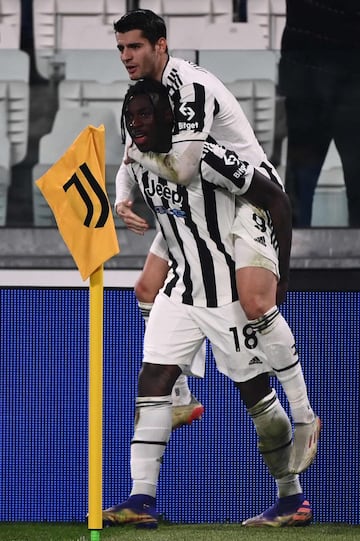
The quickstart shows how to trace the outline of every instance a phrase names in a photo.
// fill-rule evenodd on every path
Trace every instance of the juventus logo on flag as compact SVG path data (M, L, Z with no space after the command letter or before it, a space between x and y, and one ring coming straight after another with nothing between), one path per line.
M98 128L89 125L81 133L65 153L36 183L53 211L59 230L79 270L83 280L87 279L99 266L119 252L119 247L114 222L105 188L105 130L103 125Z
M83 163L79 168L83 174L98 200L101 207L97 222L94 227L104 227L109 214L109 203L106 194L91 172L86 163ZM63 186L64 191L67 192L73 185L83 201L87 211L83 224L87 227L90 227L93 218L95 213L94 208L95 206L92 199L87 190L82 183L78 175L75 172L70 179ZM75 207L76 211L77 207Z

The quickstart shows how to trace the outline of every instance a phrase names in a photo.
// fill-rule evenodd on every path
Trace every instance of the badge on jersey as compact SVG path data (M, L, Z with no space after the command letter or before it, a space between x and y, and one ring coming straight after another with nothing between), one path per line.
M174 132L176 134L184 131L189 132L203 132L205 123L205 90L203 86L197 83L193 83L175 91L171 97L174 104L174 117L175 121Z

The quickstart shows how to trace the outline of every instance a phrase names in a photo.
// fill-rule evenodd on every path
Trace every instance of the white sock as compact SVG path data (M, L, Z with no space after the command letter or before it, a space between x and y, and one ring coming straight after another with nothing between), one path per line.
M161 462L168 441L170 437L172 427L171 396L163 396L159 397L138 397L136 401L136 417L134 435L131 444L131 475L133 483L132 489L130 495L139 494L147 494L155 498Z
M188 381L187 377L183 374L181 374L176 381L173 388L171 398L172 396L172 404L175 406L188 405L191 400L191 392L188 385ZM154 303L146 303L138 300L138 306L140 310L145 323L145 327L146 327L153 304Z
M262 456L265 463L274 479L281 479L289 474L288 465L291 451L292 433L292 429L290 421L273 388L272 391L252 407L248 408L248 412L254 424L258 438L258 448Z
M175 383L173 388L171 398L172 396L172 402L173 406L177 406L186 405L190 403L191 399L191 392L188 385L188 378L182 373L177 379Z
M291 410L292 417L295 423L310 423L314 418L314 413L309 402L306 386L301 366L296 349L294 337L288 324L281 314L276 305L263 315L263 317L249 322L256 331L259 345L268 358L269 362L282 386L289 402Z
M288 417L277 397L275 390L273 388L271 392L251 408L248 411L254 423L258 437L258 447L269 470L270 474L274 477L277 487L278 497L283 497L303 493L298 475L288 473L288 463L291 450L291 444L292 431L290 422Z
M302 488L300 483L299 476L295 474L290 474L280 479L276 479L277 491L277 496L280 498L302 493Z

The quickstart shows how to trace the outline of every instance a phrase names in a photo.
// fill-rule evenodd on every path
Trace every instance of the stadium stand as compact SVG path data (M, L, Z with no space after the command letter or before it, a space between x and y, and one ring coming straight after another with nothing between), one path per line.
M281 40L286 20L286 0L270 0L270 48L274 50L279 51L281 47Z
M120 119L122 106L124 97L129 85L129 81L117 81L110 83L104 83L96 81L80 80L73 81L63 80L59 85L59 105L60 109L67 108L85 108L89 106L100 106L109 108L113 111L117 120L118 133L120 134Z
M267 49L249 50L244 49L240 50L209 50L205 49L199 51L199 64L213 73L224 82L229 82L240 79L267 79L277 83L278 78L277 57L275 52Z
M271 157L273 149L275 120L275 85L273 81L269 80L256 79L246 80L245 79L226 83L227 88L232 92L238 101L251 124L258 139L268 156Z
M173 19L180 18L186 22L186 20L196 19L199 21L203 19L208 22L225 21L229 22L233 20L233 4L232 0L181 0L139 0L139 8L144 9L149 9L162 16L167 24Z
M14 28L4 23L0 23L0 49L19 49L19 41L16 32Z
M8 138L6 134L0 133L0 226L4 226L6 222L8 189L9 187L11 177L10 168L10 143ZM2 122L1 103L0 105L0 132L6 124Z
M199 64L219 77L236 97L253 127L255 132L267 155L271 158L274 143L276 104L277 61L276 52L265 49L263 50L241 50L221 51L203 50L199 51Z
M247 18L248 22L258 25L261 29L262 33L268 44L269 44L270 36L269 26L270 24L270 9L269 0L252 0L247 2Z
M202 50L240 50L245 49L249 50L266 49L267 42L261 31L260 27L256 24L251 23L231 22L221 22L209 23L204 20L190 24L190 21L185 25L181 24L175 19L169 22L169 46L172 51L176 51L185 49Z
M332 140L326 158L321 171L314 197L312 220L312 226L320 226L333 227L348 226L348 220L347 199L342 166L340 158L334 142Z
M35 57L37 69L41 76L46 79L61 78L66 60L66 51L74 47L81 48L81 41L92 38L91 45L94 49L94 39L99 37L99 47L107 46L110 40L109 27L111 28L113 21L126 11L126 0L68 0L34 0L33 9ZM89 34L96 29L96 34Z
M0 48L20 48L21 24L21 4L20 0L1 0L0 5Z
M115 111L118 132L122 98L127 88L128 78L114 46L112 23L128 9L137 7L151 9L163 15L168 25L169 46L172 53L193 60L216 74L235 94L253 125L257 136L271 159L279 98L276 94L278 53L285 17L285 0L249 0L247 4L248 22L239 23L233 9L239 4L230 0L140 0L132 2L119 0L33 0L34 52L38 74L46 79L47 86L34 88L33 120L35 124L30 135L30 145L38 144L41 135L47 132L54 116L55 109L46 120L50 107L44 103L44 113L41 118L41 94L43 90L45 100L51 99L56 109L70 108L105 107ZM12 174L5 172L10 162L10 169L24 158L29 140L29 84L16 80L16 73L11 76L8 71L17 71L25 60L14 61L6 59L6 73L2 68L1 52L6 37L15 49L15 33L20 39L21 23L20 0L0 0L0 115L10 127L6 136L0 132L0 139L4 140L0 157L2 172L1 186L7 185ZM341 162L330 168L333 181L329 179L328 158L315 195L313 219L314 225L320 225L331 219L338 225L346 225L346 207ZM26 160L33 163L28 167L30 176L31 167L41 161L32 147ZM17 189L25 183L25 165L22 161L18 174L24 180L18 180ZM279 151L279 161L279 169L283 168L284 153ZM329 197L334 209L331 213L326 212ZM16 208L15 197L15 191L12 197L12 208ZM3 81L3 72L7 74L7 81Z
M312 220L311 225L315 227L348 227L348 221L347 199L342 166L340 158L334 142L332 141L322 168L314 196L312 214ZM281 162L278 168L279 173L284 180L285 177L287 138L285 138L282 145Z
M256 24L261 28L263 35L267 42L267 47L273 49L279 50L282 32L285 24L286 8L286 4L285 0L251 0L247 2L247 21Z
M72 50L68 52L67 57L64 74L64 80L69 81L87 80L108 83L116 81L124 81L129 82L128 75L120 59L119 54L113 45L112 50Z
M3 113L6 125L6 132L10 142L11 153L11 157L10 161L11 165L18 163L25 157L27 148L29 125L29 57L25 52L15 49L6 50L0 48L0 106Z
M17 48L9 49L0 48L0 225L6 224L8 192L11 181L11 170L12 166L22 161L26 154L28 142L29 124L29 58L27 54Z
M150 9L163 17L166 23L168 32L168 42L172 54L180 56L192 61L197 61L197 49L205 48L208 41L206 37L209 29L209 25L224 23L229 24L233 22L233 5L232 0L217 0L216 2L211 0L184 0L180 2L177 0L140 0L139 5L140 9Z

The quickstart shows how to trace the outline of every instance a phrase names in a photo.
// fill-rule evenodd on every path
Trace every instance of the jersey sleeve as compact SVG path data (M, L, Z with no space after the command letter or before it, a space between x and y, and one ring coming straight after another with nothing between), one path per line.
M129 167L123 162L122 162L117 173L115 182L116 186L116 192L115 207L120 202L126 199L131 199L134 190L137 184L135 178L131 173Z
M174 122L174 129L173 142L197 140L205 141L209 135L212 125L214 116L217 110L216 100L210 88L194 81L193 83L184 85L177 89L170 92L170 98L173 106Z
M203 179L214 184L224 188L236 195L242 195L246 193L251 183L254 173L254 167L247 162L240 159L236 152L213 143L206 142L203 147L203 153L200 168L200 173Z
M177 184L188 185L194 176L198 173L202 152L203 142L195 140L196 141L186 141L173 144L173 147L169 153L165 154L154 153L150 151L145 153L140 152L134 144L128 150L128 157L132 159L161 178L171 181Z
M159 231L158 231L150 247L149 251L153 254L164 260L168 261L169 257L168 246L161 232Z

